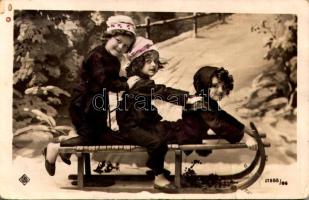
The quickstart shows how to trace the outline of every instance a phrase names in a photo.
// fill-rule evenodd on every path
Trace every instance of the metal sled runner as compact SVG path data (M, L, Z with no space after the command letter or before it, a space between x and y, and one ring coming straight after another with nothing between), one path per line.
M234 192L239 189L245 189L252 185L261 175L265 166L267 158L265 151L265 147L270 147L270 144L262 141L266 136L259 133L255 126L251 121L250 125L254 135L254 137L258 145L258 149L255 154L255 156L250 165L247 166L244 170L234 174L226 175L213 175L195 176L196 179L202 181L204 180L204 184L200 184L199 187L194 187L186 185L186 181L182 173L182 152L188 150L211 150L234 149L241 149L248 148L246 144L242 143L230 144L194 144L182 145L172 144L168 145L169 151L173 151L175 154L175 171L173 176L175 184L179 189L179 192L184 193L188 192L191 193L197 192L212 193L225 193ZM78 159L77 175L69 175L69 179L73 179L78 189L91 190L96 187L100 186L100 182L110 180L120 180L124 181L127 179L145 181L150 181L151 177L144 175L145 176L115 175L91 175L90 157L90 153L101 152L146 152L146 149L135 145L106 145L102 146L84 146L62 147L60 149L60 153L73 153L77 155ZM141 187L132 187L134 188L122 187L115 190L118 191L124 189L127 191L137 191L150 190L146 188L144 183ZM205 139L210 140L218 139L214 134ZM104 187L104 191L114 191L108 187Z

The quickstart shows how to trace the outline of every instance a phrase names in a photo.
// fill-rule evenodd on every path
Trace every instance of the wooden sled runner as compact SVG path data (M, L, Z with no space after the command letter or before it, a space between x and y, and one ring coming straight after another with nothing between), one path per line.
M258 145L258 149L255 154L255 156L250 165L247 166L244 170L234 174L226 175L212 175L195 176L196 179L206 182L206 184L202 184L197 187L187 186L182 173L182 153L186 150L211 150L234 149L244 149L248 147L244 143L228 144L194 144L182 145L172 144L168 145L169 151L173 151L175 154L175 169L174 176L170 176L174 179L175 184L179 189L179 193L225 193L234 192L240 189L242 190L247 188L257 181L263 172L267 158L265 151L265 147L270 147L270 144L262 141L267 135L260 134L252 121L250 125ZM97 189L114 192L124 191L133 192L145 191L155 192L152 186L152 178L146 175L113 175L109 174L99 175L91 175L90 157L90 153L101 152L146 152L146 149L138 146L130 145L105 145L103 146L84 146L62 147L60 149L60 153L72 153L76 154L78 158L77 175L69 175L69 179L73 180L73 184L77 185L76 189L91 190L97 190ZM215 135L211 135L205 140L214 140L218 139ZM113 185L115 182L120 183L120 187L106 187L106 186ZM136 183L141 183L140 187L133 185Z

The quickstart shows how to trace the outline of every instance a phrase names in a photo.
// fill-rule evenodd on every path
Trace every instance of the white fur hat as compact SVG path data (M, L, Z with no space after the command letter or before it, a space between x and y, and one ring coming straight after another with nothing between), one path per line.
M129 61L133 61L133 60L141 55L146 52L151 50L155 50L158 51L157 47L154 45L153 41L140 36L139 36L135 38L137 39L136 40L133 46L131 51L128 53L128 57Z
M107 26L107 33L111 33L115 30L125 30L134 34L135 36L135 25L131 17L123 15L116 15L108 18L106 22Z

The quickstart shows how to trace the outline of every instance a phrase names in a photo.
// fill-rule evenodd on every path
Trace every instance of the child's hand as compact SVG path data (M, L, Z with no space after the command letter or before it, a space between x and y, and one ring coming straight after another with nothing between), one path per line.
M187 102L185 103L189 104L193 104L199 101L202 101L203 97L199 96L196 96L188 98Z
M130 90L135 84L135 83L141 79L140 77L135 75L136 76L130 76L132 77L128 78L127 83L129 87Z

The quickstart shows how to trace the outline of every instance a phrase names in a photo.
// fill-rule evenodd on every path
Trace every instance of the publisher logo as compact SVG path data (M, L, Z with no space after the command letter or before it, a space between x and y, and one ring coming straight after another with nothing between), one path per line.
M30 180L30 178L25 174L23 174L19 179L20 182L24 185L26 185Z

